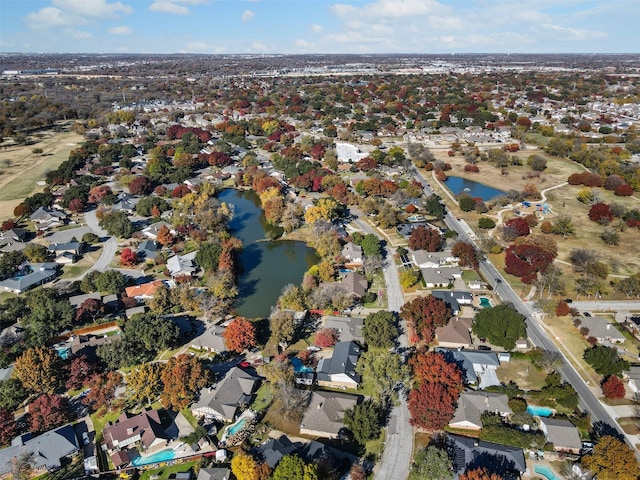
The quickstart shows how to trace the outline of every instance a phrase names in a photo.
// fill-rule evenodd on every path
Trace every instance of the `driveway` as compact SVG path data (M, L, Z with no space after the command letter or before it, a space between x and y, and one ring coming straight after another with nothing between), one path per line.
M71 239L75 237L79 242L84 234L94 231L90 227L86 226L82 226L78 225L77 227L61 231L58 231L50 234L45 237L48 242L53 243L65 243L71 241Z

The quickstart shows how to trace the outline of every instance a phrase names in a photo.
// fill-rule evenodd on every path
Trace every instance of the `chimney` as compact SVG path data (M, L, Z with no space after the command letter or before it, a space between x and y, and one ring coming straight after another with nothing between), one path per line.
M606 324L606 328L607 330L610 329L611 325L612 324Z

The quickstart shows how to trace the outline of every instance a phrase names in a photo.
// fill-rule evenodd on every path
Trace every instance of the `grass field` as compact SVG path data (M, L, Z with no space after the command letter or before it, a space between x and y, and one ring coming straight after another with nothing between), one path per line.
M497 374L500 381L506 384L513 380L522 390L539 390L544 386L544 382L547 375L545 371L539 370L527 359L520 359L512 357L508 363L501 363L497 370Z
M12 217L13 210L24 198L43 189L36 183L45 179L46 172L55 169L64 161L68 159L69 152L76 147L84 140L83 136L72 132L46 134L34 144L25 146L15 146L0 150L0 220L5 220ZM31 151L35 148L43 149L43 154L35 154Z

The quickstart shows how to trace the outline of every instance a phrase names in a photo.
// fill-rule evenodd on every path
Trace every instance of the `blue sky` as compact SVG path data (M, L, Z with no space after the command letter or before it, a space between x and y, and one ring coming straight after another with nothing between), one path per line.
M170 53L465 53L638 53L640 49L640 0L347 0L337 1L315 0L0 0L0 52Z

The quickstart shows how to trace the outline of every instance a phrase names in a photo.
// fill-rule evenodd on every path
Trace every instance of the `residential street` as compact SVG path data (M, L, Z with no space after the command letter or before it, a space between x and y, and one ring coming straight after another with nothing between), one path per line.
M109 236L107 232L100 228L95 209L85 212L84 216L87 226L97 235L103 240L103 249L101 255L96 263L81 276L83 276L94 270L101 271L106 270L113 259L117 250L118 245L117 240L113 237Z

